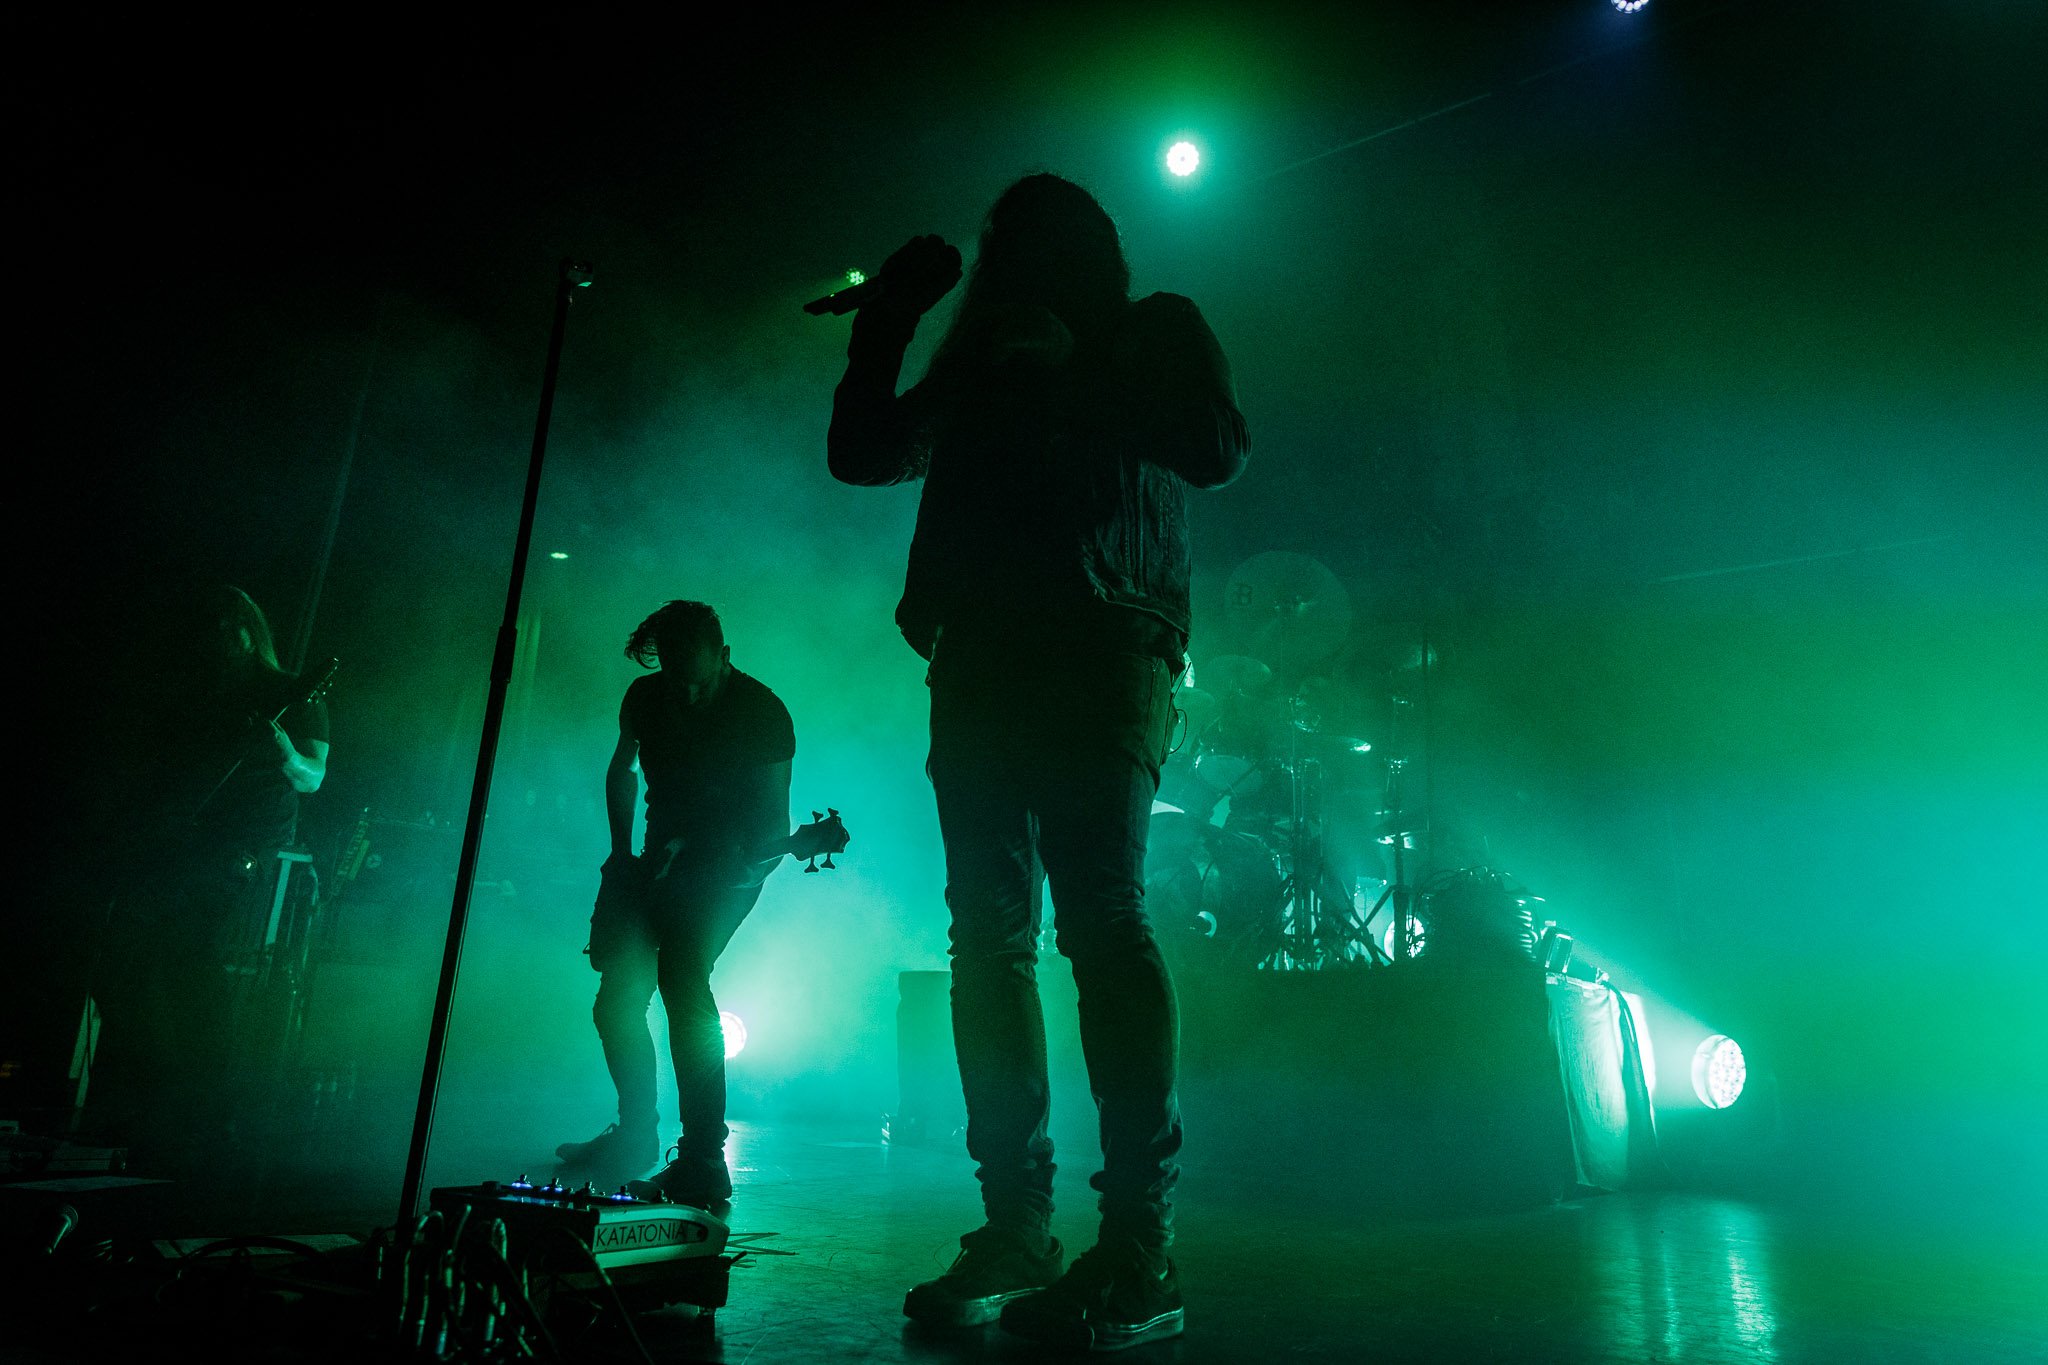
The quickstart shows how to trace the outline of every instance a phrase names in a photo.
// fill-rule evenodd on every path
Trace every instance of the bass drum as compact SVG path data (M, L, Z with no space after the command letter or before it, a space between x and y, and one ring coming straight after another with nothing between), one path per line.
M1283 880L1277 859L1265 845L1250 835L1222 829L1161 803L1152 818L1145 877L1148 916L1165 955L1177 962L1242 961L1247 967L1274 950L1281 936Z

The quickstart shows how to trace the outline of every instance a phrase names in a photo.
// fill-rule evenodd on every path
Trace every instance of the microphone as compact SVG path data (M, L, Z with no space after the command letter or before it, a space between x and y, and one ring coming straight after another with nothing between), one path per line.
M883 282L879 274L833 293L803 304L803 312L812 315L841 315L855 310L881 296L884 292Z
M80 1212L71 1204L59 1204L43 1211L38 1221L36 1232L39 1254L52 1257L68 1235L81 1220Z

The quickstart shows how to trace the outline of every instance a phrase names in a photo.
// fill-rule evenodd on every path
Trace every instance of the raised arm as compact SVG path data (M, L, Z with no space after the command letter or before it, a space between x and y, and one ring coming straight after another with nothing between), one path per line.
M834 394L833 413L827 439L828 467L834 478L849 484L873 486L894 484L922 477L926 453L915 418L916 396L897 394L903 360L917 322L916 314L905 316L878 300L857 313L849 343L847 369Z
M1133 303L1114 352L1116 369L1130 401L1131 434L1144 457L1179 474L1197 488L1215 488L1229 483L1241 473L1249 456L1250 440L1243 414L1238 410L1228 362L1218 341L1191 300L1162 292Z
M887 485L921 477L929 454L922 396L916 391L897 395L904 357L920 318L960 279L960 252L935 236L915 238L890 257L881 274L885 292L857 312L849 341L847 370L835 392L833 414L827 440L829 470L837 480L858 485Z

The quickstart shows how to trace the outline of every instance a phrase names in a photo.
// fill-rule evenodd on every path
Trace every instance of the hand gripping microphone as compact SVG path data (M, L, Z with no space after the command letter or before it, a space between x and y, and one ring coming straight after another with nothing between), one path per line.
M877 274L858 283L807 303L802 307L805 313L813 315L841 315L855 310L881 296L885 290L881 277Z

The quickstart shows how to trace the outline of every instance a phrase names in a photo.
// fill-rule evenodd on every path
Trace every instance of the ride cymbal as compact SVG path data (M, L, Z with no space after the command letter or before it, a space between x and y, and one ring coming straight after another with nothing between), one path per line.
M1275 551L1252 556L1234 570L1226 586L1226 611L1247 650L1290 669L1306 668L1328 657L1342 645L1350 631L1352 615L1349 595L1333 572L1319 562L1299 554Z

